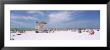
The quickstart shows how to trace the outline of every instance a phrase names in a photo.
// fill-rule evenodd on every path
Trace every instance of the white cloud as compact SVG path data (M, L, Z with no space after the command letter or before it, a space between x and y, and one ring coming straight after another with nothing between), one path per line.
M15 20L19 19L30 20L40 20L35 17L29 16L11 16L12 21L14 18Z
M35 17L29 16L22 16L23 19L30 20L39 20Z
M27 11L27 13L36 13L36 11Z
M65 22L71 20L71 16L70 18L71 14L71 12L65 11L62 12L52 13L48 15L49 17L49 23L58 23Z
M42 15L45 14L41 11L37 10L29 10L31 11L27 11L27 13L32 14L38 14Z

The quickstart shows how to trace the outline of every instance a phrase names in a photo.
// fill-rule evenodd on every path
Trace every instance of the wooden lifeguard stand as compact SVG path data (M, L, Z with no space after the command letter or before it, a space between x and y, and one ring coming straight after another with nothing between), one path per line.
M36 33L40 33L46 30L47 29L46 25L47 23L43 21L40 21L36 22L36 26L35 30L36 28Z

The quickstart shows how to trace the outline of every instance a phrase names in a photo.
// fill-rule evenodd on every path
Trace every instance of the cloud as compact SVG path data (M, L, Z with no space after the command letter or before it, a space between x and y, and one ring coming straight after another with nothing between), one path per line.
M40 20L36 18L37 17L27 16L11 16L11 19L14 20L20 19L29 20Z
M71 17L71 12L65 11L61 11L63 12L52 13L48 15L49 17L49 23L60 23L68 21L72 20L71 19L70 15Z
M33 10L29 10L31 11L27 11L27 13L32 14L38 14L43 15L44 13L44 12L37 10L39 11Z

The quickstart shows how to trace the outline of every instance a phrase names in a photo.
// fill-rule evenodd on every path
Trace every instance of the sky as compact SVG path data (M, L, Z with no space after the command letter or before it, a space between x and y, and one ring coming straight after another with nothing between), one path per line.
M11 18L11 28L19 28L17 27L26 28L36 28L34 27L38 24L35 22L39 21L43 21L47 23L47 27L50 28L100 28L100 10L11 10L10 12L11 16L10 14Z

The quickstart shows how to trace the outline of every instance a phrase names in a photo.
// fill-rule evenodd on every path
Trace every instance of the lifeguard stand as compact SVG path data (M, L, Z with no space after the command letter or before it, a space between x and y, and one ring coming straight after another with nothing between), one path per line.
M42 21L38 21L37 23L36 21L36 26L35 30L36 28L36 33L42 33L46 30L47 30L46 24L48 23Z

